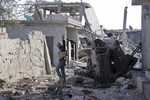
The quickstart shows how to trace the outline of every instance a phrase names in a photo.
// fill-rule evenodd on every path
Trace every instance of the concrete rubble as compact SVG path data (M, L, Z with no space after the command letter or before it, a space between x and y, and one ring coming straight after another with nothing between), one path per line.
M6 29L4 28L0 28L1 29L0 36L0 66L1 64L0 71L0 75L1 79L6 81L6 82L11 84L12 83L16 82L19 79L31 77L36 77L44 74L46 70L45 69L44 49L44 37L41 32L37 31L34 31L30 33L29 38L28 40L23 41L18 38L14 39L12 39L8 38L8 33L5 32L7 31L1 31Z
M7 99L14 100L146 100L146 99L141 91L140 93L136 88L129 88L125 87L126 85L132 81L133 80L127 79L126 79L119 84L112 84L108 86L101 86L98 84L94 84L94 80L90 78L77 75L72 75L73 69L67 68L67 75L68 75L67 79L67 83L64 84L60 83L59 82L55 72L53 75L46 75L41 77L35 78L24 78L19 80L18 83L4 87L0 89L0 100L9 100Z
M0 42L0 63L1 67L0 78L1 76L0 85L0 100L121 100L146 100L146 99L143 93L137 89L135 84L133 80L128 77L129 78L118 78L115 82L111 83L101 84L95 81L95 77L90 77L87 73L87 69L88 55L87 57L83 56L85 60L80 60L80 62L75 62L70 66L71 65L66 66L67 82L64 84L60 83L55 71L51 70L51 74L47 75L44 73L48 73L46 71L47 67L45 64L45 58L44 54L45 50L44 51L45 45L45 39L42 33L38 31L32 31L29 35L29 39L24 41L23 41L19 39L9 39L8 36L7 32L3 29L1 27Z
M121 47L122 46L120 41L113 38L107 37L105 40L105 37L102 41L102 39L95 39L95 40L91 42L93 42L90 48L84 49L80 51L80 54L84 57L80 58L80 61L84 61L87 62L87 68L80 73L83 73L90 77L94 78L95 82L102 84L112 83L113 82L118 78L123 76L125 77L129 77L130 74L129 74L131 70L135 68L135 64L139 61L137 60L142 58L139 58L141 57L136 55L141 53L138 52L141 46L141 43L139 43L139 45L132 50L131 51L129 47L128 50L129 48L128 52L124 52ZM78 74L81 71L77 71ZM135 44L131 44L129 45L133 45Z
M143 92L148 95L149 91L147 88L149 88L149 84L144 85L142 84L150 82L145 78L141 77L136 78L133 74L132 69L140 66L140 57L141 53L137 51L141 48L141 43L138 48L133 44L127 44L127 42L125 36L121 35L122 37L123 44L122 46L121 41L117 40L112 36L105 37L104 30L100 26L97 19L93 8L89 4L85 3L72 3L68 4L63 2L55 2L48 6L42 2L38 5L34 5L33 9L34 9L35 18L31 19L26 18L26 22L23 21L24 25L23 30L11 30L9 36L5 29L7 28L0 27L0 93L0 100L147 100ZM61 83L51 65L56 66L57 62L57 51L53 46L55 46L57 42L60 42L60 37L65 34L68 45L68 57L69 59L67 67L66 65L67 83ZM82 19L82 17L85 17L85 25L83 30L80 22ZM67 15L60 14L63 12L65 12L71 15L70 17ZM150 77L149 71L145 76ZM50 11L48 15L46 15L46 11ZM40 11L40 10L43 10L43 16ZM80 33L86 36L79 36ZM82 37L82 41L77 38ZM85 41L89 42L86 46ZM48 22L52 20L53 24ZM126 51L128 52L123 52L122 48ZM27 17L31 18L34 16L29 16ZM59 7L52 7L56 5ZM70 7L74 8L72 11ZM34 31L33 29L37 30L39 31ZM49 52L50 50L55 52ZM135 70L141 70L140 68ZM63 7L66 6L65 10ZM92 17L88 15L93 15ZM81 46L79 49L79 44ZM71 53L71 49L73 50ZM58 33L60 34L53 34Z
M123 30L105 30L101 24L100 26L93 8L90 4L82 2L69 3L63 2L60 0L54 0L54 2L48 2L40 0L36 0L38 4L31 5L30 10L27 15L23 14L26 20L22 21L20 20L21 24L23 24L22 29L10 29L8 34L5 27L0 27L0 96L0 100L146 100L150 98L149 94L150 90L150 72L148 68L149 63L149 45L148 47L149 41L149 26L147 22L149 22L149 17L144 17L148 15L149 6L143 6L142 9L143 30L144 35L141 37L141 30L126 29L126 19L124 14L124 21ZM67 47L68 55L67 61L68 65L66 66L67 82L65 83L61 83L52 66L56 66L58 62L57 55L58 49L55 48L58 42L61 42L60 36L65 36ZM143 65L147 71L142 72L141 59L144 61ZM144 56L141 57L141 45ZM133 0L135 4L139 2L139 0ZM27 6L31 4L26 4L20 7ZM127 11L127 6L125 10ZM107 34L112 33L114 34Z

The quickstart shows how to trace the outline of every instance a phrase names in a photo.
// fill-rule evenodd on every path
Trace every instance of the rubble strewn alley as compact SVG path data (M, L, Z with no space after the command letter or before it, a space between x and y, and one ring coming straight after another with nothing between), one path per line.
M148 34L150 30L149 25L149 12L150 6L144 4L150 4L148 1L133 0L133 5L144 5L142 9L142 29L133 29L131 26L128 30L126 27L127 13L128 7L124 7L124 16L123 29L115 29L109 30L100 25L93 7L89 3L83 2L73 2L69 3L58 0L54 0L54 2L49 2L45 0L27 1L23 4L16 3L12 0L8 1L2 0L0 2L0 76L0 100L150 100L150 96L149 95L150 91L149 52L149 43ZM62 59L66 62L65 71L66 81L61 77L59 78L58 72L56 69ZM19 19L13 16L14 11L15 12L23 15L18 15ZM9 6L9 9L5 9Z
M78 75L74 75L74 71L72 69L68 68L66 69L68 77L67 78L67 83L63 84L58 82L58 79L55 73L53 71L53 75L47 75L34 79L36 78L25 78L21 79L16 83L14 85L10 85L1 80L1 84L0 97L1 100L146 100L146 99L143 93L139 91L135 85L133 80L131 79L124 79L124 81L119 81L115 83L111 84L99 85L101 84L95 84L94 80L88 77ZM75 68L78 70L81 68L79 67Z
M112 72L110 72L110 75L105 74L102 72L98 71L100 66L98 66L95 70L91 68L90 62L92 63L88 57L91 53L91 49L87 49L83 50L79 53L80 57L79 61L72 62L66 66L67 82L64 84L60 82L57 75L56 76L55 68L50 66L49 67L45 66L45 69L42 64L45 60L43 59L44 55L44 50L41 48L44 48L44 37L41 32L34 31L29 34L30 38L28 41L22 41L18 39L10 39L7 37L7 33L4 33L5 28L1 28L1 32L3 30L4 35L1 35L0 43L1 43L1 57L2 61L1 64L6 70L2 69L1 71L5 71L5 74L1 74L0 86L0 99L3 100L60 100L121 100L147 100L142 92L143 91L139 91L131 75L132 71L128 70L127 73L118 74L118 72L122 72L120 70L114 74L113 81L110 76ZM6 47L5 40L8 44L8 41L18 41L16 42L10 42L14 49L10 49L9 50L10 46ZM104 63L109 63L107 59L107 62L104 55L104 58L99 60ZM50 71L49 75L44 74L49 69ZM108 64L103 64L107 68L111 66ZM33 44L39 42L38 45L41 45L41 47ZM95 42L101 43L102 41L96 40ZM11 66L5 67L7 63ZM2 52L2 48L7 48ZM18 62L18 67L16 66L16 62ZM101 52L97 51L97 55ZM17 74L12 74L14 69L14 72ZM141 72L139 74L143 75ZM104 49L102 52L105 52ZM28 66L30 65L33 67ZM8 50L8 52L5 51ZM119 53L119 51L116 52ZM96 60L96 58L93 59ZM36 66L41 65L42 66ZM106 73L109 71L105 72ZM28 68L29 67L29 71Z

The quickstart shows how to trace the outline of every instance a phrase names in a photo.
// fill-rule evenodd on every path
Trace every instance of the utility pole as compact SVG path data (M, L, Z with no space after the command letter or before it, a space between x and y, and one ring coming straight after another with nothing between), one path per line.
M123 23L123 33L121 35L122 43L123 41L122 48L125 52L126 51L126 47L128 47L127 38L128 40L126 32L126 28L127 16L127 7L128 9L127 5L124 9Z
M81 0L80 13L79 17L79 21L82 21L83 9L84 5L83 7L83 1Z
M124 15L123 26L123 30L126 30L126 26L127 16L127 7L128 9L127 5L124 9Z

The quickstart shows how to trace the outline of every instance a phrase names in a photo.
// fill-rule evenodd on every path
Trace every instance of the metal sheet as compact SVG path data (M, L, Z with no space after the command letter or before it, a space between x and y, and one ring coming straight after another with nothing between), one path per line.
M101 32L100 25L95 12L93 8L92 7L90 8L86 8L85 11L85 15L90 26L91 31L94 33L96 32L97 35L101 35Z

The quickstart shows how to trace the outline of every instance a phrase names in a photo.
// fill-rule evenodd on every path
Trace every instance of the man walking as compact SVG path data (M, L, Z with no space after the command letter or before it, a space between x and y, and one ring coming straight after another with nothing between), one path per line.
M57 74L60 79L61 82L65 83L66 81L65 67L66 63L65 56L66 58L66 52L65 43L64 36L62 36L62 44L60 43L57 44L58 50L59 48L58 56L59 62L56 68L56 70Z

